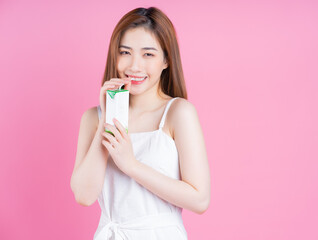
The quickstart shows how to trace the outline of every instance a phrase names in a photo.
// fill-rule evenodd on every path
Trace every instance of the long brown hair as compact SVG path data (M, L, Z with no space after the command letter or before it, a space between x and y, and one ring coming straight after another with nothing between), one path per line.
M164 53L165 58L168 64L167 68L163 70L161 74L160 85L161 90L166 94L172 97L181 97L187 99L187 95L180 55L176 34L173 24L165 14L160 9L153 7L147 8L137 8L129 12L122 17L116 26L111 37L108 53L106 66L103 79L102 84L112 78L120 78L117 69L117 58L119 50L119 46L121 39L126 31L129 29L139 27L143 27L151 31L156 37Z

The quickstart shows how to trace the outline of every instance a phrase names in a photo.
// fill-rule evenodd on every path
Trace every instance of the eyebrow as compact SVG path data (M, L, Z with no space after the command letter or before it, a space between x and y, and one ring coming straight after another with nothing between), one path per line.
M150 47L145 47L141 49L146 50L153 50L158 51L156 48ZM119 48L123 48L130 49L130 50L133 48L124 45L120 45Z

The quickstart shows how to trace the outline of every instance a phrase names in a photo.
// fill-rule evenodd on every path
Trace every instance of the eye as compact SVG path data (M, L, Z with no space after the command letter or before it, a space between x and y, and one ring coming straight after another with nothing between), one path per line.
M120 55L124 55L131 54L127 51L120 51L120 53L119 51Z
M153 54L149 53L145 53L145 56L149 57L154 56Z

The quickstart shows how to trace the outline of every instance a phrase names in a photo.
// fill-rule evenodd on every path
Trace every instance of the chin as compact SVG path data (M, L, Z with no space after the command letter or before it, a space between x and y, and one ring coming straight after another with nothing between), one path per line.
M139 95L143 93L144 93L144 91L140 89L136 90L138 89L133 89L133 88L132 86L129 92L131 95Z

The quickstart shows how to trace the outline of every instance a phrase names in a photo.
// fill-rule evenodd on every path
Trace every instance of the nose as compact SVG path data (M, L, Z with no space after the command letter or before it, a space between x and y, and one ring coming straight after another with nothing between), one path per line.
M134 55L131 60L130 69L133 72L137 72L141 70L142 64L142 60L138 55Z

